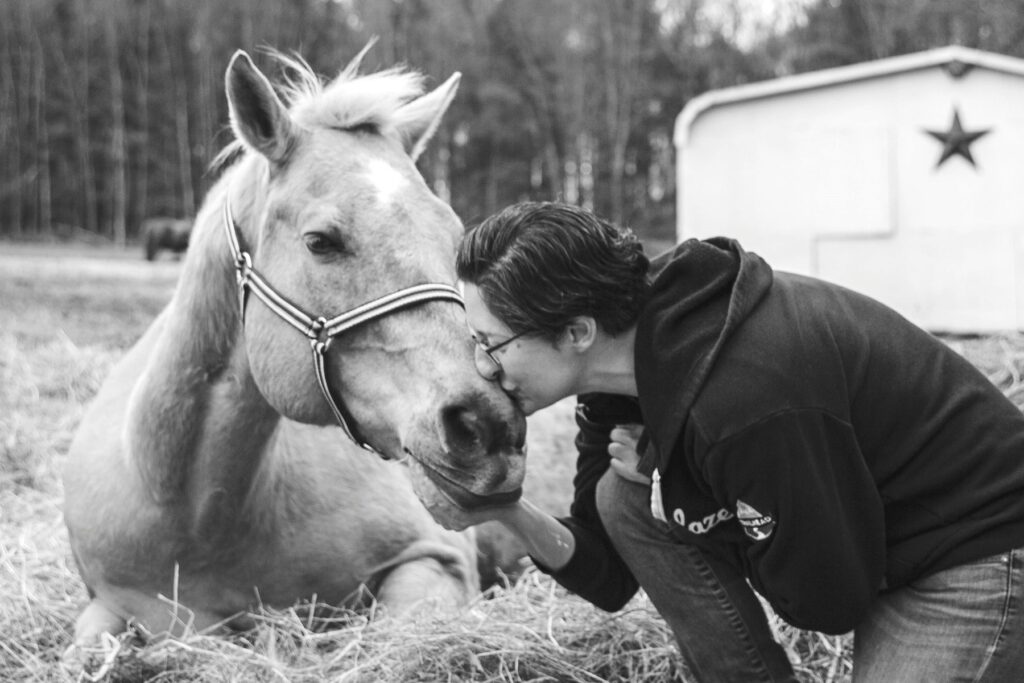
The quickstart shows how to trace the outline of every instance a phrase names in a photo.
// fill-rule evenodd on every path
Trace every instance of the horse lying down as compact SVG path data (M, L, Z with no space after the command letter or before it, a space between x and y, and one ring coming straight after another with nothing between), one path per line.
M149 633L181 633L185 623L199 631L222 624L244 627L255 604L284 608L307 598L340 605L364 587L390 612L400 612L423 600L459 606L479 590L474 538L441 529L419 499L462 506L518 497L524 473L525 418L498 387L477 375L454 275L454 252L463 227L450 208L429 191L414 164L456 91L458 75L424 95L421 75L401 69L358 76L359 55L334 81L324 85L301 60L278 56L295 75L278 91L241 51L226 69L226 90L235 142L220 155L225 170L200 209L175 294L165 309L111 373L86 413L70 448L64 474L65 514L71 548L91 600L75 623L75 643L85 647L133 622Z

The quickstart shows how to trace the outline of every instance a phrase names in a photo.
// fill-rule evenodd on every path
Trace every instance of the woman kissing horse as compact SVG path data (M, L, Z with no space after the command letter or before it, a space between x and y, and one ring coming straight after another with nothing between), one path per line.
M473 541L436 526L417 495L431 506L472 506L518 496L524 472L525 419L500 389L477 374L454 274L454 251L463 228L451 209L431 193L413 165L454 95L459 75L424 95L421 75L399 68L361 76L356 73L362 53L334 80L324 85L300 59L277 56L292 75L277 91L244 52L237 52L226 71L226 90L235 142L220 154L227 168L204 200L173 299L102 385L72 441L64 474L65 516L73 553L91 600L76 623L76 643L83 646L125 629L128 619L152 634L248 623L245 614L256 604L284 607L306 598L339 605L365 585L381 604L398 612L425 598L456 605L477 590Z

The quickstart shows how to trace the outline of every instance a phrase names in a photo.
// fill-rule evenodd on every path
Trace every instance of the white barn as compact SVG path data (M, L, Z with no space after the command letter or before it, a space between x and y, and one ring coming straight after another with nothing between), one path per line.
M1024 329L1024 60L955 46L704 93L688 103L675 122L678 239L724 235L737 238L747 249L763 256L774 268L823 277L880 299L919 324L934 331L971 332Z

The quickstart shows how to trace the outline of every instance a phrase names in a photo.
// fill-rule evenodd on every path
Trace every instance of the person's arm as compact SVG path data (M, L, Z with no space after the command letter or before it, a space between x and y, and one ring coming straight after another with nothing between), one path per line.
M640 422L642 418L636 400L616 395L592 394L581 396L575 419L579 428L575 443L578 455L576 474L573 481L574 496L569 515L556 520L571 532L574 546L568 562L559 568L548 565L542 557L532 557L540 570L551 575L563 587L607 611L619 610L637 592L638 584L606 533L597 510L596 499L597 484L610 467L609 445L613 442L610 435L616 425Z
M525 545L528 553L535 561L554 573L562 569L571 561L576 547L575 538L570 530L553 516L545 512L529 501L522 498L516 505L507 510L497 519L516 535Z
M521 498L516 503L498 507L484 508L472 511L455 508L438 509L432 512L436 521L449 529L458 530L492 521L499 522L515 534L530 556L550 571L557 571L565 567L571 559L575 550L575 539L569 528L525 498Z
M611 432L619 424L635 423L640 420L639 409L634 401L621 396L591 395L582 398L575 417L579 428L575 442L578 454L577 471L574 480L574 497L568 517L555 518L524 498L512 505L471 511L444 510L432 511L438 522L451 529L460 529L487 521L498 521L517 536L538 568L567 589L608 612L618 610L637 592L638 584L607 536L597 510L595 494L598 482L609 468ZM621 458L626 458L635 441L623 435L619 441Z

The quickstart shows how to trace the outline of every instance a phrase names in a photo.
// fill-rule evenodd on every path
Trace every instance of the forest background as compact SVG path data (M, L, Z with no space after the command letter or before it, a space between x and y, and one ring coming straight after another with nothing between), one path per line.
M208 163L230 139L222 77L232 52L245 48L264 69L271 65L263 47L300 54L317 72L332 77L374 36L379 40L364 61L364 72L403 63L428 75L433 86L455 71L463 72L460 91L435 139L418 163L429 184L470 226L507 203L523 199L557 199L586 206L652 240L673 240L675 219L673 124L685 102L707 90L956 44L1024 58L1024 0L281 0L258 3L247 0L3 0L0 4L0 238L37 241L67 239L126 245L136 240L141 220L156 215L191 217L212 181Z

